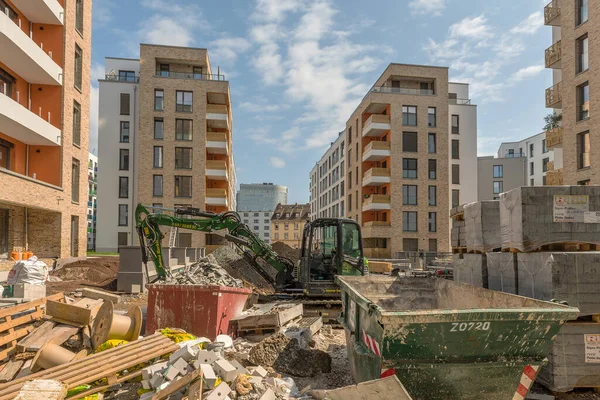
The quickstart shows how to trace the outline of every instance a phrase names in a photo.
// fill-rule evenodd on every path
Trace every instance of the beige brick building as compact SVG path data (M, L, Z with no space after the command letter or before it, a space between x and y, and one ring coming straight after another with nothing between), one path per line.
M590 97L590 90L600 78L593 73L596 63L600 63L600 53L599 42L595 39L600 29L600 5L599 1L577 0L553 0L544 9L545 24L552 27L552 44L545 52L545 65L553 71L553 86L547 89L545 94L546 104L558 117L557 126L546 133L546 141L548 148L554 149L554 161L549 167L553 169L547 173L546 184L553 185L600 184L600 152L595 147L598 141L598 115L594 115L594 110L598 110L600 105L600 97Z
M346 215L362 224L364 256L374 258L391 258L403 251L449 251L449 174L453 171L459 183L460 167L449 166L449 114L448 69L443 67L418 66L401 64L390 64L363 99L346 124Z
M13 251L26 249L41 258L81 256L86 254L86 214L88 199L87 171L89 136L90 80L92 2L81 0L2 0L0 16L0 263L10 257Z
M285 205L279 203L274 211L271 220L271 243L282 242L293 248L301 248L303 232L305 224L310 220L310 204L296 204Z

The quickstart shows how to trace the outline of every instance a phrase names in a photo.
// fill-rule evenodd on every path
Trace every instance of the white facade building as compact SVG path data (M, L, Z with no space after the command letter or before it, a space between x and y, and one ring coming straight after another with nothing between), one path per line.
M97 188L98 166L98 157L90 152L88 158L88 191L87 214L87 250L96 250L96 235L97 213Z
M239 212L243 222L261 239L267 243L271 243L270 234L271 218L273 214L273 210L269 211L245 211Z
M554 151L547 149L546 144L545 132L532 136L517 142L509 142L501 144L498 151L498 158L522 157L526 159L526 177L525 186L540 186L546 184L547 163L554 161Z
M323 156L316 164L310 174L310 215L312 220L325 217L340 218L345 216L345 172L345 131L342 131Z

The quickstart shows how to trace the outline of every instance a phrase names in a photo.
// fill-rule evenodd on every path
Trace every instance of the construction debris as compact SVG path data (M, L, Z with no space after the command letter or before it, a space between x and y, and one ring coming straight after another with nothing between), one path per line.
M301 249L295 249L286 244L282 242L276 242L272 244L272 249L280 256L287 258L295 264L300 260L301 254Z
M173 274L171 278L164 281L155 282L158 284L188 284L212 286L243 287L243 281L232 277L217 261L215 257L211 254L201 259L197 262L189 265L180 271Z
M308 392L312 397L318 400L369 400L373 399L384 400L411 400L412 398L395 375L386 378L365 382L359 384L332 390L316 390Z
M244 287L251 288L257 293L262 294L270 294L274 293L274 289L271 283L266 279L257 271L255 266L242 255L238 253L235 249L230 246L221 246L211 253L210 255L214 257L218 264L230 274L233 278L242 280L244 283ZM270 267L267 264L266 268Z

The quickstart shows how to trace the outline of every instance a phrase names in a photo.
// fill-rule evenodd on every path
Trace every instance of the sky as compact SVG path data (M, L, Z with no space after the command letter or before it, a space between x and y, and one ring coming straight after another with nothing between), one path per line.
M218 68L230 83L233 117L233 145L238 183L271 182L289 187L289 203L309 201L309 172L344 127L347 119L389 62L449 66L450 81L470 83L472 103L478 104L478 155L494 155L503 141L516 141L540 132L547 110L544 105L544 90L552 85L551 71L544 69L544 51L551 43L551 28L543 26L543 7L548 0L514 0L492 1L467 0L239 0L201 1L193 0L94 0L93 5L92 87L90 152L97 148L98 104L98 79L104 77L104 57L139 58L139 43L208 48L213 73Z

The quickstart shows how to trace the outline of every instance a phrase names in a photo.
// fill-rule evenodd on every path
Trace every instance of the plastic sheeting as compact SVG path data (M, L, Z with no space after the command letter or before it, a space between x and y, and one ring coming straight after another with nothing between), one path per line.
M486 255L484 254L462 254L463 258L458 258L462 255L455 254L453 258L453 275L455 281L469 284L474 286L488 288L488 277Z
M498 249L502 247L502 240L500 226L500 206L499 201L481 201L464 205L465 235L466 246L468 251L490 252Z
M11 285L25 283L41 285L44 285L48 278L48 266L43 262L38 260L37 256L33 256L29 259L16 262L8 274L7 283Z
M514 253L503 252L487 253L487 261L488 281L489 289L505 292L506 293L517 294L517 280L516 258Z

